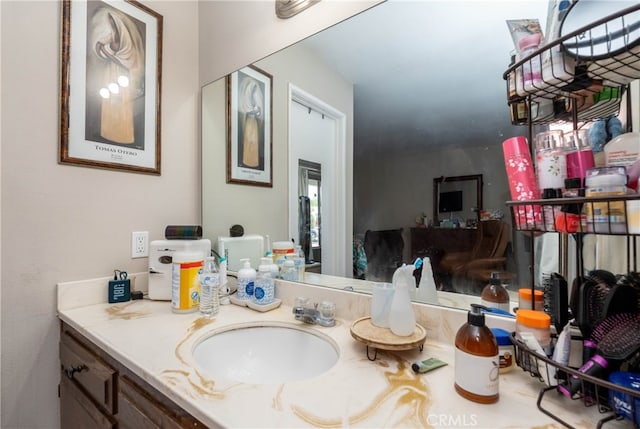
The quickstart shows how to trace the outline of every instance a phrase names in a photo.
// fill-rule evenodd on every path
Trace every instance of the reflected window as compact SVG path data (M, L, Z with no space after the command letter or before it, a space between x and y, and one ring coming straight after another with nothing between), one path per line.
M321 239L321 168L321 164L305 160L299 159L299 197L307 197L309 206L308 209L308 214L305 214L306 210L301 211L303 217L308 216L308 219L300 219L300 224L304 225L308 223L308 231L310 235L310 244L312 248L320 248Z

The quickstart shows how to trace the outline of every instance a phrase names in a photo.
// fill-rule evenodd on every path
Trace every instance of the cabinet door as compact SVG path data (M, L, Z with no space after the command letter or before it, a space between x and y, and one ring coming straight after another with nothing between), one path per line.
M126 376L121 376L119 385L118 400L119 406L118 419L120 424L120 428L125 429L175 428L188 427L200 427L196 424L188 424L189 422L180 423L175 417L175 413L170 409L156 400L146 391L136 384Z
M112 416L108 415L98 408L81 389L77 386L75 381L63 375L60 385L60 425L62 429L94 429L113 428L117 427L115 420Z
M66 378L75 381L86 392L88 396L100 406L105 408L108 413L113 414L117 411L115 396L115 390L117 371L97 356L97 355L66 331L61 332L60 351L60 359L62 370L62 379Z

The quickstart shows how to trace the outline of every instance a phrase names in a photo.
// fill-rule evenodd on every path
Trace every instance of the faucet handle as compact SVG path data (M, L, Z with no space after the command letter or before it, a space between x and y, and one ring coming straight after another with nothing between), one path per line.
M295 300L294 307L297 308L306 308L309 306L309 302L308 298L304 297L297 297Z
M328 301L323 301L319 304L320 305L316 304L316 308L318 309L318 323L323 326L335 326L335 314L336 306L334 302Z

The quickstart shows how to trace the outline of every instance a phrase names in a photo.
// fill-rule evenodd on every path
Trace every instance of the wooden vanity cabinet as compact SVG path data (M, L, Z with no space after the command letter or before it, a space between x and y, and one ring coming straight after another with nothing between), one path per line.
M116 427L117 423L113 415L117 412L116 405L116 393L117 373L115 369L78 341L71 332L65 330L61 332L59 352L61 367L61 380L59 389L61 428L81 427L110 428Z
M65 323L61 321L60 345L61 380L59 387L61 428L133 428L137 429L156 428L205 428L205 425L185 411L108 354Z

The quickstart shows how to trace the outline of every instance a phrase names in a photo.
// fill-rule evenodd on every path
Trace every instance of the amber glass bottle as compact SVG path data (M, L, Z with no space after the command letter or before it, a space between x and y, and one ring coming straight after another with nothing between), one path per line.
M499 398L499 349L495 336L485 324L485 317L481 310L483 306L471 303L472 309L468 314L468 321L458 330L455 340L455 390L463 397L472 401L485 404L497 402Z
M483 288L481 295L482 304L487 307L491 307L506 311L510 311L510 297L504 286L502 286L498 272L491 273L490 283Z

